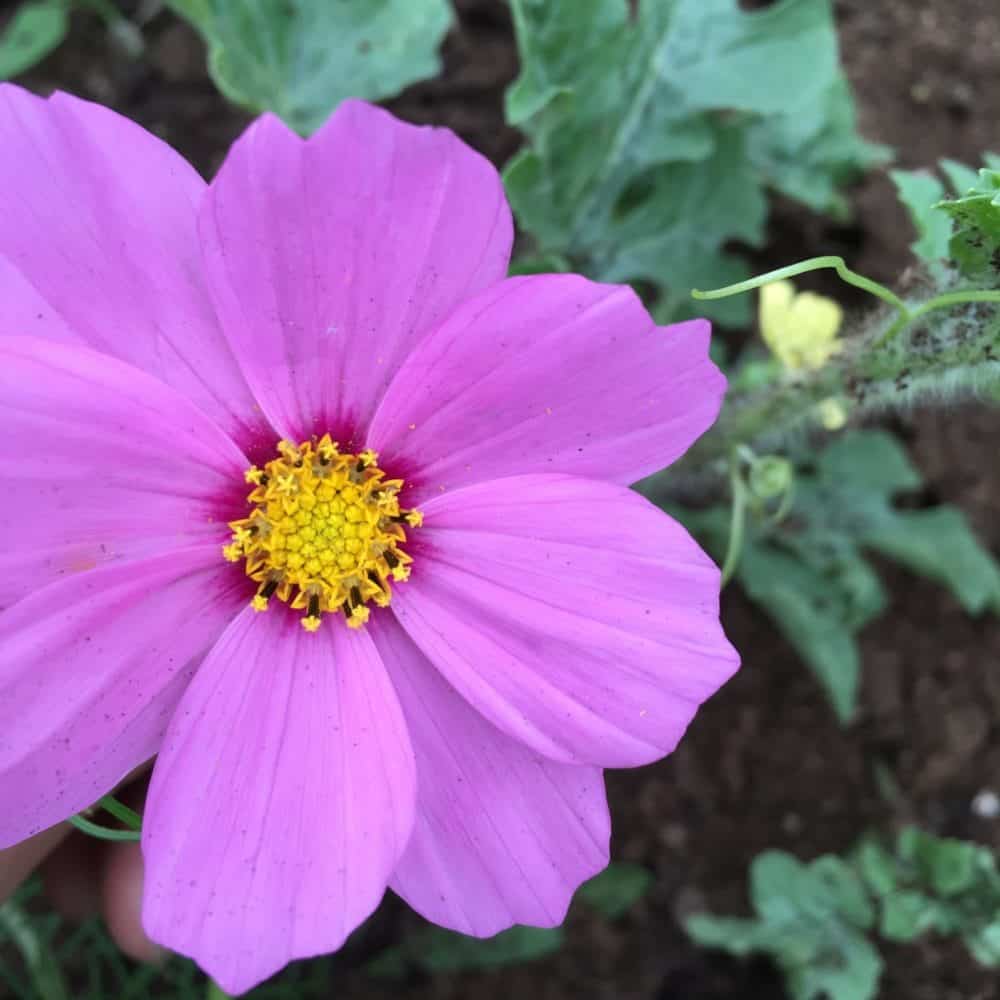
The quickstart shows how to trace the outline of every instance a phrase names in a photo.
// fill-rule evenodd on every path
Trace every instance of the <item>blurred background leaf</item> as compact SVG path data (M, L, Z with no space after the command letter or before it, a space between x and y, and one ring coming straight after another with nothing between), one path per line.
M853 101L837 63L837 41L828 0L782 0L765 10L745 14L734 0L673 0L639 4L633 19L624 0L582 0L575 4L514 0L512 4L522 72L507 93L507 119L525 133L529 142L505 169L505 184L519 223L543 254L557 254L595 280L639 282L654 287L657 316L664 320L692 314L688 291L741 280L748 272L729 244L761 245L767 213L766 188L770 186L825 212L846 213L839 186L860 170L887 157L885 150L862 141L855 132ZM733 325L749 320L748 301L738 298L698 304L698 311Z
M448 0L230 0L167 0L168 6L189 20L203 35L209 47L209 68L216 85L231 100L254 110L271 110L302 134L314 132L344 98L353 97L375 100L391 97L415 81L438 74L440 67L438 49L451 23L452 13Z
M63 42L68 32L69 25L67 3L62 0L32 0L18 6L0 36L0 80L6 80L25 72L43 59Z
M756 951L769 955L783 971L790 994L797 1000L870 1000L875 996L883 962L865 933L874 924L875 912L859 876L849 864L831 854L805 865L786 852L766 851L754 858L750 873L750 890L756 917L748 919L697 914L685 920L685 930L698 944L742 956Z

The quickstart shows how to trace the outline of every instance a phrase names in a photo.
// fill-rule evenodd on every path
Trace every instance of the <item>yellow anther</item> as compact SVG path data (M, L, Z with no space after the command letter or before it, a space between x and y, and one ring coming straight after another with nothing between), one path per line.
M366 623L370 616L370 611L368 607L363 604L352 609L347 618L347 623L348 627L357 629Z
M404 481L388 479L377 464L378 456L371 448L357 453L341 453L329 434L297 445L287 440L277 443L277 456L261 468L253 466L244 475L253 488L247 498L252 508L247 517L231 522L232 539L222 552L229 562L245 558L245 570L261 587L250 603L257 612L266 610L272 596L304 612L301 623L308 633L317 631L325 614L341 614L351 628L361 627L370 617L369 603L385 607L391 600L391 583L407 579L411 560L402 548L408 530L423 523L419 512L400 508L398 496Z
M275 488L277 492L283 495L289 496L297 491L298 482L295 476L291 474L278 477Z

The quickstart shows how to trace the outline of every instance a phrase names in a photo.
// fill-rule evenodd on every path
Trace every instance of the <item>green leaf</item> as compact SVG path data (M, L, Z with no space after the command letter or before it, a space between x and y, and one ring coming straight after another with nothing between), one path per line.
M917 866L920 875L933 891L946 897L963 893L975 884L980 869L979 859L985 850L975 844L952 838L938 838L915 828L907 828L899 835L898 850L901 858Z
M848 205L839 188L865 169L887 162L891 157L890 148L867 142L857 134L854 101L846 79L838 76L826 90L816 95L813 106L797 108L794 112L763 119L751 127L748 134L748 151L751 159L772 187L820 212L828 212L840 218L848 216Z
M495 968L529 961L552 953L562 946L564 936L561 928L536 928L517 925L490 938L480 939L428 925L407 939L402 945L386 950L366 967L373 976L389 979L400 979L413 966L432 973Z
M530 144L508 165L503 179L522 230L532 235L541 253L559 253L597 280L638 282L656 288L655 311L661 321L691 314L688 291L743 279L745 266L724 247L735 242L758 246L763 239L768 181L813 203L835 204L834 186L847 167L871 162L873 151L854 136L851 100L837 68L836 41L829 0L780 0L764 11L743 12L735 0L679 0L640 4L632 18L626 0L580 0L572 3L543 0L511 0L522 70L506 96L507 119L525 132ZM750 318L745 298L699 304L699 310L723 322L742 322Z
M875 924L875 910L868 896L864 883L851 865L836 856L828 855L814 860L808 868L809 877L814 887L815 896L826 899L839 915L861 929L869 929Z
M784 967L790 991L795 1000L871 1000L877 996L879 981L884 964L873 945L860 934L849 934L840 940L837 947L824 952L823 959L805 967Z
M911 941L935 926L936 920L934 901L922 893L914 890L903 890L887 895L882 902L882 910L879 929L882 936L893 941Z
M303 135L316 130L343 99L353 97L375 100L392 96L411 83L438 74L440 66L437 50L452 20L448 0L192 0L167 0L168 5L187 19L201 32L210 47L209 68L216 85L230 100L256 110L272 110Z
M860 668L860 654L831 579L808 566L800 560L773 547L749 545L745 548L738 572L738 578L750 597L765 608L787 640L812 669L829 697L839 721L845 723L851 719L855 707Z
M949 247L953 226L947 215L940 210L939 205L944 193L944 186L934 175L926 171L907 171L898 169L889 172L896 186L899 197L908 211L918 237L910 246L915 254L929 264L936 265L950 256Z
M611 919L616 919L622 916L640 899L646 894L653 882L653 875L645 868L636 864L618 862L611 864L602 872L584 884L578 891L578 896L605 916Z
M486 969L524 962L545 956L559 949L563 941L562 928L537 928L522 926L515 926L490 938L481 939L432 928L421 938L419 964L431 972L457 971L465 969Z
M1000 271L1000 169L986 168L979 171L978 180L972 190L961 197L940 202L939 206L954 222L954 234L950 242L950 252L963 274L970 278L989 281L992 285Z
M1000 920L996 921L963 936L963 941L975 959L981 964L988 967L994 967L1000 964Z
M975 190L978 184L979 178L979 172L957 161L945 158L940 161L940 168L947 178L954 195L961 197Z
M66 3L61 0L37 0L24 3L18 8L0 36L0 80L9 79L28 70L57 48L65 39L69 27Z
M897 512L861 536L865 543L914 571L947 587L969 613L978 614L990 607L1000 607L1000 566L974 535L963 512L951 506L941 506L925 510Z
M809 961L818 949L819 943L810 938L801 940L797 946L793 946L783 927L773 926L757 920L729 917L719 917L706 914L695 914L683 920L685 930L695 943L704 948L723 950L730 954L744 956L756 951L760 951L772 954L794 948L801 961Z
M750 873L751 897L759 918L755 920L697 915L685 921L685 930L697 943L741 955L760 950L772 956L783 970L790 993L803 1000L817 1000L824 995L838 1000L869 1000L874 996L883 963L863 932L874 923L874 912L860 879L851 866L835 856L824 856L806 866L784 851L766 851L753 860Z
M0 943L6 943L6 938L15 946L28 970L36 995L44 1000L65 1000L69 995L58 964L49 944L39 932L38 926L13 899L0 904Z
M564 257L554 254L546 255L530 255L520 256L513 260L509 268L509 276L554 273L564 273L571 270L571 265Z
M851 491L871 493L883 498L899 492L917 489L922 485L922 480L900 443L888 432L880 430L851 431L840 436L823 451L819 460L819 470L822 477L832 484L840 485L849 484Z
M859 844L856 853L856 862L863 877L876 896L884 896L894 891L897 886L896 861L892 854L883 847L876 839L868 837Z

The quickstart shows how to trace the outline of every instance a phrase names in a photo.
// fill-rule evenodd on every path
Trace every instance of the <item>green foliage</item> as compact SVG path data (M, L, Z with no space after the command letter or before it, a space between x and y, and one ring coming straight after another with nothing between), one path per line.
M978 182L965 194L952 200L943 201L939 207L951 218L954 225L954 234L949 245L950 252L962 274L968 278L977 279L985 277L995 279L1000 270L1000 169L980 169Z
M978 172L958 162L946 159L940 162L940 168L947 181L947 185L928 171L893 171L892 175L900 196L920 236L913 246L914 253L937 271L946 260L965 279L994 288L1000 268L1000 157L986 153L986 166Z
M53 51L64 41L69 29L67 3L63 0L31 0L20 5L0 35L0 80L9 79L27 71Z
M487 939L473 938L428 925L407 939L403 944L385 951L366 968L369 973L379 978L396 979L403 978L414 968L431 973L495 968L528 961L548 955L561 947L564 938L561 928L539 928L516 926Z
M255 110L272 110L298 131L307 134L317 129L340 101L350 96L374 100L392 96L411 83L436 74L440 67L437 50L452 20L448 0L280 0L167 0L168 5L190 21L204 36L210 48L209 69L216 84L228 99Z
M523 72L507 93L507 119L525 132L530 142L505 169L505 185L522 229L532 235L541 254L557 254L597 280L644 282L658 290L657 314L668 318L690 313L688 290L736 281L746 274L742 260L724 248L731 241L760 246L767 212L765 189L768 184L821 210L843 210L837 187L849 174L881 158L884 153L856 138L851 96L837 65L836 39L828 0L784 0L761 12L743 13L735 0L666 0L640 3L633 19L624 0L581 0L577 3L515 0L512 5ZM740 322L747 318L746 302L726 299L709 307L718 320Z
M875 997L882 963L867 933L876 930L884 939L907 943L928 932L959 936L976 960L990 967L1000 964L1000 878L992 852L985 847L909 828L902 831L891 849L874 836L865 838L847 859L827 855L805 865L782 851L766 851L751 863L750 892L756 917L752 919L698 915L688 918L685 929L697 943L742 956L755 951L770 955L784 972L790 993L798 1000L827 996L832 1000L870 1000Z
M946 193L944 184L930 171L909 171L896 169L889 173L896 186L899 198L908 211L918 237L910 247L916 255L930 265L938 266L948 257L952 226L947 217L939 210L938 205Z
M398 945L381 953L367 968L370 973L380 978L402 979L414 968L430 973L494 968L534 960L558 950L565 940L562 928L541 928L515 926L488 939L474 938L427 924ZM581 887L575 898L584 902L608 919L619 919L647 892L653 881L651 873L641 866L627 863L613 863Z
M863 841L855 853L856 862L879 906L879 933L888 940L909 942L930 931L959 937L977 961L988 966L1000 965L1000 876L993 853L985 847L951 838L939 838L914 828L907 828L899 834L893 851L872 838Z
M790 994L797 1000L816 1000L825 996L833 1000L865 1000L874 996L883 963L865 933L873 927L876 916L861 879L851 866L835 856L824 856L806 865L782 851L766 851L757 857L750 868L750 889L756 918L748 919L695 915L685 922L686 931L699 945L725 950L737 956L759 951L771 956L783 971Z
M616 919L625 915L639 899L643 897L652 885L653 877L649 871L640 865L621 862L611 864L602 872L590 880L581 887L577 896L604 916L610 919Z
M19 1000L63 1000L70 995L76 1000L143 1000L150 996L186 1000L207 995L208 982L194 963L175 955L161 968L136 964L124 959L97 919L72 928L38 906L39 884L34 879L0 910L0 950L10 943L21 957L20 967L0 959L0 994ZM563 929L516 926L489 939L472 938L426 923L396 946L383 951L366 967L373 977L392 980L404 978L415 969L431 973L489 969L534 960L558 950L564 942ZM648 891L654 878L645 868L629 863L613 863L579 889L577 898L609 920L621 918ZM254 1000L302 1000L328 997L335 959L323 957L294 964L246 995ZM64 978L72 981L73 991L69 992Z
M192 961L172 955L162 967L136 963L124 957L109 936L102 922L95 918L78 925L69 923L41 906L39 881L32 880L0 908L0 996L14 1000L148 1000L151 996L167 1000L196 1000L210 994L208 981ZM327 1000L334 974L331 959L325 957L310 961L294 963L277 976L244 995L253 1000ZM21 963L8 961L12 946Z
M850 720L855 708L860 666L856 633L882 612L888 601L884 590L865 553L876 551L947 588L970 614L1000 609L1000 566L974 536L962 512L948 505L916 510L899 509L892 500L900 493L917 490L923 482L897 441L884 431L854 431L837 438L812 464L799 463L792 512L778 524L758 523L749 526L736 576L752 600L759 603L818 677L842 723ZM702 511L677 511L678 515L720 560L728 542L728 512L721 507Z

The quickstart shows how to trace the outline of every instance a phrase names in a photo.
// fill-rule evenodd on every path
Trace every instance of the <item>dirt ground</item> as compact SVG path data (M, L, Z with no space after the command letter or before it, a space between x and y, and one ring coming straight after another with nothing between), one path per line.
M867 828L914 820L940 833L975 838L1000 848L1000 820L977 819L969 805L979 790L1000 788L1000 624L994 619L972 620L939 588L887 568L894 608L863 635L865 670L860 719L850 730L839 728L815 681L773 629L738 592L725 593L724 622L745 663L740 675L700 713L682 747L667 761L637 771L608 774L615 826L614 857L646 864L656 875L655 888L631 913L615 924L574 912L565 949L549 959L488 974L441 975L387 988L374 985L357 967L380 944L396 939L414 920L397 902L384 906L365 940L338 957L335 994L342 999L404 995L415 1000L527 997L539 1000L634 998L638 1000L773 1000L784 995L780 979L766 961L739 962L691 947L677 917L696 910L743 912L747 866L764 847L781 847L806 858L847 847ZM845 66L858 98L861 129L869 138L895 146L899 165L923 167L943 155L976 164L983 149L1000 150L1000 6L994 0L839 0L836 6ZM38 90L59 86L113 105L170 141L209 174L248 119L224 103L206 78L202 48L189 30L162 14L147 27L151 50L140 64L111 54L96 23L81 18L70 43L29 78ZM461 21L446 43L444 76L410 89L390 106L405 118L449 125L500 165L516 149L520 138L502 120L502 91L518 70L506 6L499 0L457 0ZM896 422L929 484L928 497L960 504L995 552L1000 550L1000 415L984 406L970 404L961 410L906 417ZM866 179L854 192L855 222L839 226L783 201L775 209L769 249L759 263L770 267L817 253L842 253L861 271L890 282L905 268L911 232L885 174ZM884 1000L986 1000L1000 995L994 975L976 966L959 947L930 940L908 948L885 948ZM892 805L879 795L872 775L876 760L891 768L904 797Z

